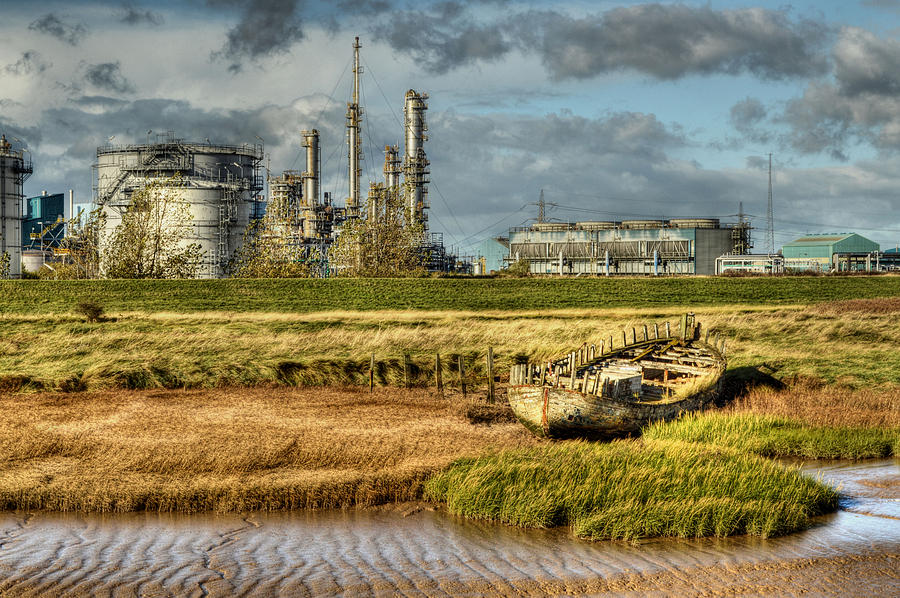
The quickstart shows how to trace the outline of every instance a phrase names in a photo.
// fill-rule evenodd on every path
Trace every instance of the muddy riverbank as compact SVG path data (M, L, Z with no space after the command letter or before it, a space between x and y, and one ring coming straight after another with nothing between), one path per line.
M365 510L312 511L241 515L181 515L146 513L87 515L41 512L0 514L0 594L12 596L225 596L408 595L413 596L606 594L740 594L897 595L900 583L900 460L818 463L804 467L843 489L839 512L819 518L812 528L794 535L766 540L749 536L717 539L590 543L576 540L565 530L526 530L460 519L420 505L391 506Z

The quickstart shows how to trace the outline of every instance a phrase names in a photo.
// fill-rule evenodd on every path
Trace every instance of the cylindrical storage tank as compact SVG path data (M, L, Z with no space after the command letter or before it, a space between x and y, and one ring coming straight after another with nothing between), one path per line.
M565 231L569 229L569 223L536 223L531 225L531 230L536 231L544 232L551 231Z
M611 221L583 221L576 224L577 227L587 231L606 230L615 229L615 222Z
M46 262L52 258L52 252L44 250L37 250L30 249L22 251L21 265L23 270L32 273L37 273Z
M9 265L7 274L9 278L20 278L22 270L22 233L21 229L23 216L23 183L32 172L30 160L26 160L23 151L13 149L10 143L6 140L5 135L0 135L0 257L5 253L9 256Z
M262 145L231 146L190 143L172 139L164 143L98 148L95 170L95 204L101 206L106 216L106 224L101 234L101 249L108 243L129 207L132 193L152 180L165 181L180 172L182 186L171 191L181 199L191 217L190 221L173 225L185 228L183 243L198 243L203 255L197 278L215 278L224 276L228 263L234 252L242 243L257 195L262 189L262 181L257 169L263 157Z
M681 218L679 219L670 219L668 222L670 227L677 228L718 228L720 224L719 219L713 218Z
M664 224L664 220L623 220L621 223L621 227L625 229L648 229L663 228Z

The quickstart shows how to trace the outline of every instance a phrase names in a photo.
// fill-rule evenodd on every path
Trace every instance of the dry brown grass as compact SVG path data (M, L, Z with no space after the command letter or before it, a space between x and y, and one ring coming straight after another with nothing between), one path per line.
M886 298L860 299L846 300L822 303L817 306L818 310L823 313L831 313L840 314L850 312L857 312L875 314L881 314L900 313L900 297L888 297Z
M536 443L519 424L473 425L458 414L460 397L441 399L421 391L379 390L372 394L353 390L279 389L222 389L210 391L125 391L64 394L0 395L0 508L44 508L58 510L109 511L152 510L177 511L317 508L375 504L419 498L425 478L460 456L473 455L491 446L514 447Z
M800 383L782 390L760 387L753 388L730 407L732 412L780 416L816 426L846 426L900 428L900 393L896 388L858 389L804 384Z

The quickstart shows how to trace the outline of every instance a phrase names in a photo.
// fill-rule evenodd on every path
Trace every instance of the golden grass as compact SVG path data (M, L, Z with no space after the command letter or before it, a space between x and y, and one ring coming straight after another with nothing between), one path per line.
M865 427L900 428L900 393L895 389L847 388L798 384L782 390L760 387L751 388L747 394L738 398L729 408L729 412L776 416L793 419L814 426L826 426L839 425Z
M597 343L611 335L619 343L622 329L651 324L677 320L678 308L633 310L566 310L539 312L327 312L311 314L276 314L209 312L194 314L150 313L113 313L107 322L87 323L72 315L0 315L0 390L48 389L166 388L269 385L360 384L367 382L367 365L372 352L382 363L379 383L396 384L402 379L401 356L409 352L418 372L417 382L424 385L432 381L434 353L444 355L445 381L454 385L455 354L465 354L474 383L483 382L484 353L489 345L494 349L498 371L504 376L513 362L528 359L534 361L559 356L584 342ZM762 367L777 379L809 378L839 385L861 387L876 385L900 386L900 336L896 332L896 317L892 313L849 311L838 314L814 306L785 308L730 306L698 310L698 320L708 328L725 334L730 371L739 373Z
M819 311L825 313L835 313L840 314L848 312L858 312L874 314L896 313L900 313L900 297L885 297L887 298L857 299L828 302L817 305Z
M44 508L58 510L107 511L153 510L176 511L316 508L374 504L419 498L425 478L459 457L472 456L489 447L530 446L536 442L519 424L472 425L458 415L460 397L442 399L421 391L379 390L374 393L326 389L306 390L282 389L225 389L210 391L128 391L64 394L0 395L0 507L5 508Z

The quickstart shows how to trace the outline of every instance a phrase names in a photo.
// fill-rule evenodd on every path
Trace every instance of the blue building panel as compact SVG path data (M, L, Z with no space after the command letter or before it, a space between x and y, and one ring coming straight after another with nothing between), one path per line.
M58 238L63 226L62 224L55 225L53 224L64 220L64 212L65 198L63 193L28 198L25 202L22 226L22 247L26 249L52 246L56 243L54 239ZM43 239L40 238L43 231Z

